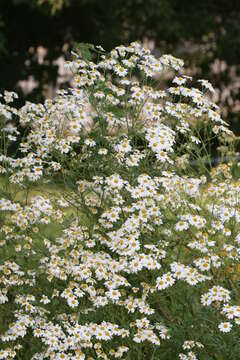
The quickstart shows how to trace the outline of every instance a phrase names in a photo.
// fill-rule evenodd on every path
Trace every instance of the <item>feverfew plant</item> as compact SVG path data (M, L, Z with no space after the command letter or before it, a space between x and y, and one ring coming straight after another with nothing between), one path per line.
M114 359L239 359L240 346L235 340L239 334L240 314L239 298L240 218L239 200L240 183L232 179L231 170L232 162L211 168L208 151L214 139L224 150L234 137L211 100L212 84L200 79L194 88L191 77L183 75L183 61L170 55L164 55L157 59L137 42L127 46L118 46L107 55L101 47L87 49L73 53L66 65L74 73L74 88L59 91L56 97L41 104L26 103L20 110L11 105L17 95L8 91L1 95L1 162L2 186L0 204L1 217L0 312L1 347L0 359L67 359L71 360ZM173 73L172 87L165 87L165 76Z

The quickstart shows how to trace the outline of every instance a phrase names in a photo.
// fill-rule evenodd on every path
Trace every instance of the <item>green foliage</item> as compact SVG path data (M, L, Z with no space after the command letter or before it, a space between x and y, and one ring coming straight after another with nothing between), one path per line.
M76 43L73 48L74 51L85 61L90 61L92 56L91 55L91 50L93 50L95 49L93 44L83 43Z

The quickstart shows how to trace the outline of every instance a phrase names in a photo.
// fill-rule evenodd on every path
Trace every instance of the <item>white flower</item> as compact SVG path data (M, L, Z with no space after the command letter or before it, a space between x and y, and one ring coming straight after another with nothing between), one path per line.
M126 76L128 72L127 69L126 69L123 67L119 65L117 66L116 66L113 68L116 74L120 76L120 77L124 77Z
M103 92L99 91L97 91L94 95L94 97L101 99L105 97L105 94Z
M106 155L108 152L109 151L105 148L101 148L98 150L98 154L101 155Z
M40 301L41 302L45 304L48 304L50 301L47 296L43 295Z
M219 324L218 327L222 333L223 332L226 333L231 331L232 325L230 322L223 322Z
M175 77L172 82L177 84L180 85L184 84L187 80L185 77Z
M198 79L199 84L200 82L202 86L208 90L213 93L214 91L214 89L211 83L207 80L200 79L199 81Z
M84 142L87 146L92 147L93 147L97 144L96 143L93 139L87 138Z
M178 231L182 231L185 230L189 228L189 224L185 221L180 221L175 225L175 229Z

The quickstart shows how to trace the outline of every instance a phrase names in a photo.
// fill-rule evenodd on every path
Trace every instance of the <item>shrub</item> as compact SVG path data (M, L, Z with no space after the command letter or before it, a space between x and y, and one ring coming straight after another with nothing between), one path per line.
M224 149L234 137L208 95L214 90L208 81L198 80L196 87L190 87L192 79L181 74L183 61L166 54L157 59L137 42L127 46L118 46L107 55L100 46L73 54L73 59L65 64L74 72L74 87L67 90L60 90L55 98L40 104L27 103L19 110L10 105L16 94L5 91L1 105L2 123L2 150L1 161L2 185L0 205L1 217L0 313L2 329L0 359L110 359L114 358L135 359L238 359L240 348L235 340L239 332L240 308L237 304L239 293L239 197L240 183L232 179L231 171L232 163L211 167L209 148L215 138ZM174 73L173 86L164 90L165 78ZM19 145L13 155L14 143Z

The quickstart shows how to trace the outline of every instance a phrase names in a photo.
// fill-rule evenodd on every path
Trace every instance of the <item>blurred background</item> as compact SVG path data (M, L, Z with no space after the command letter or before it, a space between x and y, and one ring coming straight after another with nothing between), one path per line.
M214 100L220 105L223 113L224 119L228 121L236 134L240 135L240 99L239 95L240 81L240 0L107 0L0 0L0 90L14 90L18 92L22 102L26 100L41 102L44 98L54 96L56 89L67 85L72 76L63 69L63 59L68 59L75 42L85 42L97 45L102 45L106 50L110 50L115 46L139 40L146 45L158 56L164 53L169 53L184 60L187 74L192 75L197 78L204 78L211 81L216 91Z

